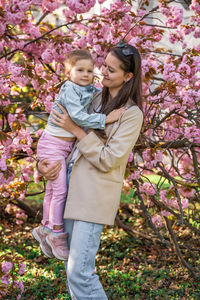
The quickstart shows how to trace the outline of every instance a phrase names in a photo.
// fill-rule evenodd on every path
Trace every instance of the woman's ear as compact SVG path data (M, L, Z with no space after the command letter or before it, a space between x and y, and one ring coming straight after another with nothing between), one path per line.
M124 82L128 82L132 77L133 79L133 73L131 72L129 72L125 74L125 78Z

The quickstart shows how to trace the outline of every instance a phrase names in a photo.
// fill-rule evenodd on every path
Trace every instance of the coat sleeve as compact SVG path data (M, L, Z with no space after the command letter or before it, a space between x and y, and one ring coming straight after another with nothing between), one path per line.
M78 143L77 146L82 155L93 165L102 172L108 172L112 169L120 165L123 160L124 162L124 156L127 156L127 160L130 152L133 148L139 136L143 121L143 115L141 111L138 107L134 106L124 112L121 118L119 126L112 136L109 138L108 142L104 144L97 136L94 132L91 132Z

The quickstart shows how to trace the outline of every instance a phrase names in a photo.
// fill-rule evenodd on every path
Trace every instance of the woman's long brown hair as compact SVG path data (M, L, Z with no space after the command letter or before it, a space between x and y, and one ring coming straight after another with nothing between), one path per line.
M133 76L128 82L124 83L122 87L119 91L116 97L109 101L109 89L106 87L103 88L102 95L102 104L100 112L108 115L112 110L117 109L123 106L125 106L129 99L132 99L133 105L137 105L142 111L142 107L141 84L142 86L141 77L141 58L139 53L137 49L133 46L126 44L133 49L133 54L126 56L123 53L123 48L113 47L109 52L121 61L121 68L126 72L132 72Z
M114 47L108 52L113 54L115 57L121 61L121 67L124 72L133 72L133 77L129 81L123 84L116 97L110 100L109 88L105 87L103 88L102 93L101 108L99 112L107 115L113 110L125 106L127 102L131 99L133 105L137 105L142 111L142 97L141 92L142 88L141 73L141 58L139 53L137 49L131 45L127 44L127 46L131 48L134 54L127 56L123 54L123 48ZM95 130L96 134L106 140L106 135L104 130Z

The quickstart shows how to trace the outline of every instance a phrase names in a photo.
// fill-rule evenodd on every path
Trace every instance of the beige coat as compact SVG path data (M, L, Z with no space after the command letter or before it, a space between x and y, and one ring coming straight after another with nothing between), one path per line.
M132 106L127 109L117 122L107 125L105 130L108 138L105 144L98 138L96 134L92 131L76 145L79 149L79 153L75 161L71 174L68 195L64 214L64 218L79 220L103 224L113 225L119 205L124 175L129 155L137 140L140 132L143 121L143 115L140 109L136 106ZM101 94L92 101L89 112L93 112L99 106L101 98Z

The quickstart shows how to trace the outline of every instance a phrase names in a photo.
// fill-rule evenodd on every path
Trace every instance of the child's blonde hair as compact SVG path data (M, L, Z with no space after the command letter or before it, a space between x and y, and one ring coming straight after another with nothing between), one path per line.
M82 49L78 50L74 50L68 53L66 60L64 61L65 69L66 74L69 74L71 70L76 63L77 61L85 59L90 60L91 60L94 65L94 61L90 53L86 50L81 50Z

